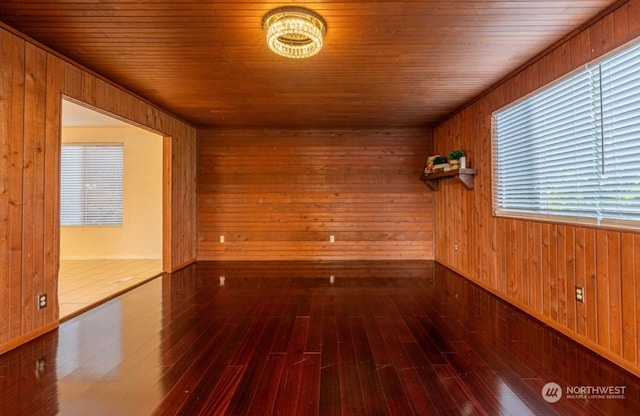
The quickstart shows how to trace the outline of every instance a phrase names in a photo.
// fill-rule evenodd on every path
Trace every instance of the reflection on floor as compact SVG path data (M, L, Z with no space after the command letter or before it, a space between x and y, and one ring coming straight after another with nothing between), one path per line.
M640 378L629 373L437 263L410 261L352 262L285 261L279 262L201 262L155 279L63 323L58 328L0 356L0 415L174 416L179 415L393 415L610 416L640 416Z
M59 328L0 356L0 415L89 415L93 416L260 415L489 415L520 416L549 415L640 416L640 378L627 372L437 263L409 261L359 262L279 261L275 262L201 262L157 278L63 323Z
M60 320L66 320L92 307L116 296L133 287L143 283L162 273L162 260L156 259L97 260L61 260L58 289L60 308Z

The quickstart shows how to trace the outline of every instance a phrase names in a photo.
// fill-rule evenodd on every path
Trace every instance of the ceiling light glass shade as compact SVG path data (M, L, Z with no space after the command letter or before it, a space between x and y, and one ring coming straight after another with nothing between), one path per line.
M275 53L288 58L305 58L310 57L318 53L322 47L323 43L323 37L326 32L326 23L322 17L313 11L304 8L296 7L282 7L271 11L263 17L262 25L266 35L268 47Z

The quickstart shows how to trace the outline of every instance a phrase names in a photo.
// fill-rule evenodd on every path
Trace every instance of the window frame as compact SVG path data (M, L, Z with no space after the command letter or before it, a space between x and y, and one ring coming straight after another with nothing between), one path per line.
M60 157L60 225L63 227L123 227L124 223L124 184L125 150L123 142L65 142L61 144ZM76 198L78 198L75 215L70 213L67 217L76 217L74 222L65 221L65 216L63 212L65 205L63 199L65 196L64 190L63 153L65 147L74 147L82 149L99 148L106 148L119 149L119 181L115 200L110 202L106 208L114 208L118 211L115 216L116 221L106 220L104 216L100 217L100 208L105 209L105 206L92 204L90 192L88 186L93 184L87 184L87 173L85 169L78 177L78 179L82 185L81 191L76 190ZM88 174L99 175L99 172L90 172ZM86 164L83 159L82 166ZM92 217L97 219L92 221ZM97 155L89 155L95 157Z
M497 109L491 113L491 151L492 193L492 213L494 217L511 218L546 222L627 230L635 231L640 230L640 220L605 217L600 218L591 216L554 214L521 210L500 206L499 196L499 174L498 145L497 116L505 111L542 94L584 72L600 68L602 64L614 58L622 55L629 50L640 47L640 38L637 38L575 69L508 104ZM602 118L603 109L600 113L601 141L607 136L604 132L609 125L605 125ZM603 105L602 90L601 85L605 83L604 78L599 73L598 81L600 88L599 105ZM640 127L640 117L634 125ZM603 148L607 145L604 142L599 145ZM603 160L608 157L603 151ZM602 189L602 184L598 184L598 189ZM640 63L637 70L640 71ZM640 191L637 196L640 198Z

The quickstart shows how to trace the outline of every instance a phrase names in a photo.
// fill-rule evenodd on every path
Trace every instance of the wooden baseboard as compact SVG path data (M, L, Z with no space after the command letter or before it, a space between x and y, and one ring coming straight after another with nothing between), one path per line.
M169 268L166 268L165 266L165 272L174 272L186 267L196 262L197 261L196 259L192 259L181 264L176 265Z
M0 354L3 354L24 344L46 333L56 329L59 327L59 321L55 321L26 334L12 340L6 343L0 345Z

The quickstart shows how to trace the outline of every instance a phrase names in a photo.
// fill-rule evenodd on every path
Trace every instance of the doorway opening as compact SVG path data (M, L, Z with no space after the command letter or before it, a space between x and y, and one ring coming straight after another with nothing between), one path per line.
M60 227L60 265L58 288L61 320L66 320L88 309L114 297L163 273L162 253L163 195L163 136L63 97L62 102L62 123Z

